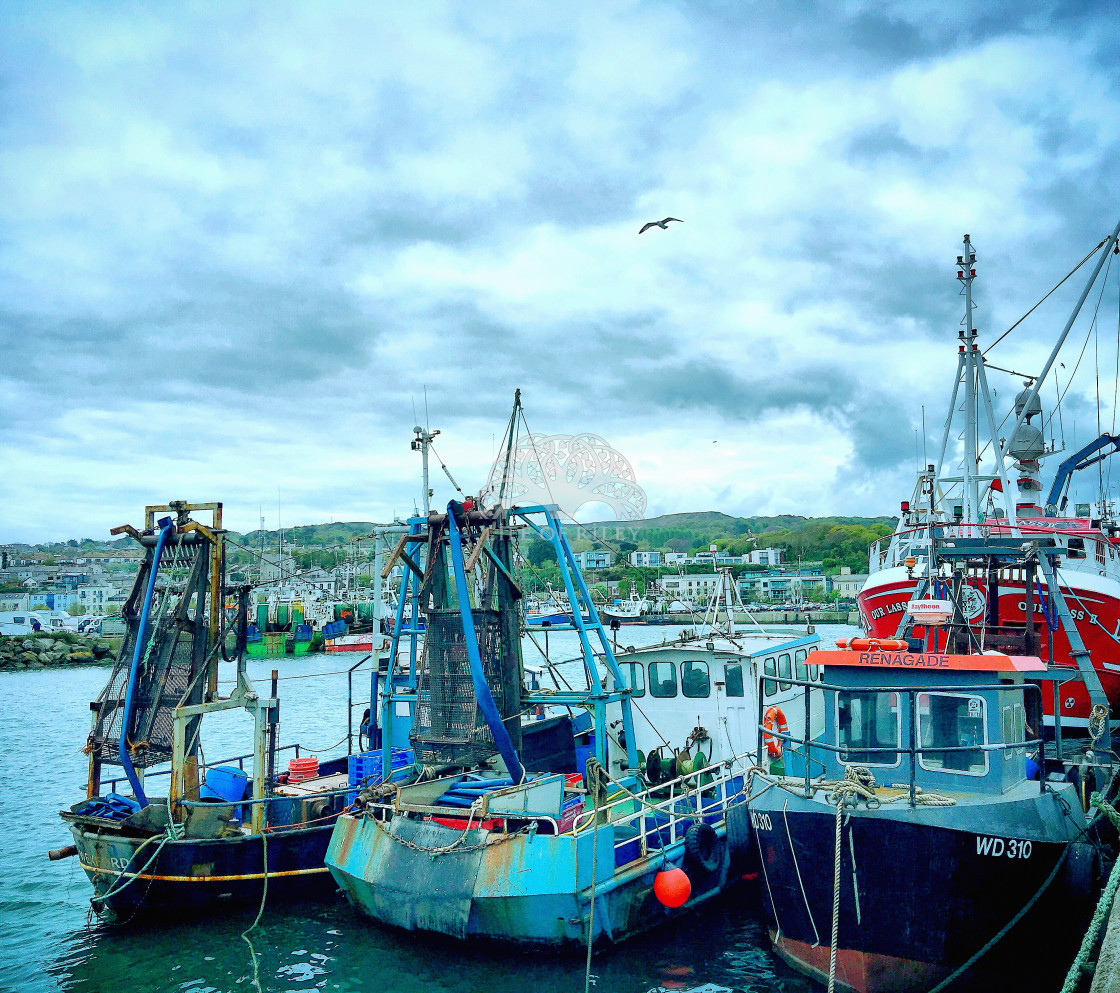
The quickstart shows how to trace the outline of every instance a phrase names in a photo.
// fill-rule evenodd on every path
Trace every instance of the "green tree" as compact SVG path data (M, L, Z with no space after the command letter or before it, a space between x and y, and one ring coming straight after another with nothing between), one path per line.
M85 614L86 610L85 606L80 603L74 602L67 609L68 614L73 617L81 616Z

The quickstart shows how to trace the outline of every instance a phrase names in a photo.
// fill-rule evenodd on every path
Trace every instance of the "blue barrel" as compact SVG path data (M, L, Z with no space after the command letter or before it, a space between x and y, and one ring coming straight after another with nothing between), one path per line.
M249 787L248 774L241 768L230 766L210 767L206 773L204 783L200 790L200 800L223 801L237 803L245 798ZM234 812L234 816L240 819L242 807L238 806Z

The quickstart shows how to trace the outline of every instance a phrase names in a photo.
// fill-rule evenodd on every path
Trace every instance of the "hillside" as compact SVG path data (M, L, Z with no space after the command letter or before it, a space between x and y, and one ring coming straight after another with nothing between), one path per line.
M605 546L621 557L634 550L693 552L715 544L720 551L738 555L757 548L772 547L783 549L791 560L797 556L823 562L828 569L847 564L854 572L864 571L868 544L893 529L895 519L886 517L867 518L839 516L812 518L792 514L741 518L714 511L669 514L632 522L609 521L564 525L575 551ZM367 534L376 526L370 522L333 522L295 526L283 529L284 547L312 556L305 564L333 564L355 545L353 539ZM136 543L124 537L106 541L85 539L35 545L7 546L12 554L61 558L107 555L134 548ZM228 533L234 543L254 552L261 547L273 553L279 546L280 532L275 530ZM252 553L232 550L231 561L238 561ZM526 554L538 539L525 538Z

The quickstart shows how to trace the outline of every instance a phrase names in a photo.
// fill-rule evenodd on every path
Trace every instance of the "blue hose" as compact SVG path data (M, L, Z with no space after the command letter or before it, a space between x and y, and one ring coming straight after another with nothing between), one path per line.
M133 698L138 676L145 631L147 624L162 552L167 540L175 529L170 516L159 520L160 533L156 544L138 628L133 658L125 700L119 739L118 754L122 766L141 808L146 807L149 803L128 752L127 737L132 716Z
M493 737L498 750L514 783L521 783L525 777L525 772L502 720L486 680L479 651L477 636L470 605L469 594L466 578L459 527L455 516L457 510L462 510L462 505L452 500L447 507L451 551L464 636L476 699Z

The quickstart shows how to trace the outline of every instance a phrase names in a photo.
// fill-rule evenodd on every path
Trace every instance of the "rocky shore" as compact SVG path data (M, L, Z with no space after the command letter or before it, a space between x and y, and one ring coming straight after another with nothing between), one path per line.
M121 638L94 638L65 633L59 634L39 633L37 634L0 637L0 671L31 669L58 668L79 665L107 665L115 661Z

